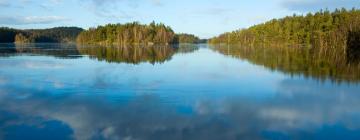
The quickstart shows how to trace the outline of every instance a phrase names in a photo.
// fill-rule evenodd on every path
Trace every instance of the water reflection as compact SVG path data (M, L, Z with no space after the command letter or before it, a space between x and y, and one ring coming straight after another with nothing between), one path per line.
M99 48L72 46L78 52L69 54L82 56L76 59L62 59L66 54L57 55L52 52L55 48L50 49L36 46L14 50L14 52L5 52L1 54L11 54L11 57L0 57L0 139L34 139L123 140L154 140L183 139L192 140L205 139L210 140L227 139L231 140L244 139L348 139L360 139L360 107L360 93L360 86L356 78L350 83L343 82L335 83L330 80L325 79L321 81L300 76L292 76L287 73L302 74L317 78L324 76L347 80L345 72L332 68L327 59L317 60L315 56L321 54L310 51L283 49L264 50L238 49L225 51L220 49L215 52L207 48L188 44L183 46L138 48L105 47ZM315 68L320 65L320 61L331 69L336 70L335 74L331 75ZM343 69L353 75L357 76L353 63ZM347 58L332 59L341 67L346 64L338 64ZM269 71L270 67L284 72ZM266 58L271 59L268 64L262 61ZM221 54L229 54L237 58L232 58ZM247 61L266 66L266 67L251 64ZM299 63L310 64L307 66L300 66ZM307 68L316 70L303 71ZM294 55L300 58L296 58L288 55ZM290 69L295 72L285 72Z
M78 47L78 51L79 50L81 54L85 54L90 56L90 57L98 60L101 61L105 60L107 62L125 63L138 64L142 62L148 62L152 64L166 62L164 61L170 60L172 55L176 52L176 48L167 46L133 46L129 47L127 46L105 47L99 46L91 47L85 46L87 47Z
M272 70L278 70L282 72L287 73L291 75L302 75L306 77L318 79L323 81L327 79L330 79L335 82L360 82L360 64L358 58L359 54L358 54L357 50L346 51L346 55L342 49L338 50L330 49L326 48L288 47L255 47L233 46L212 46L213 49L223 54L235 57L241 59L245 59L257 65L261 65Z
M40 90L31 91L31 93L11 92L2 90L0 97L0 117L0 129L4 137L10 139L17 134L23 134L30 130L40 133L50 133L64 138L84 140L89 139L152 139L156 140L177 139L187 139L191 140L204 139L212 140L223 139L321 139L360 139L360 121L356 118L360 117L360 109L356 107L360 105L360 95L356 93L360 88L347 86L329 87L316 83L290 79L286 79L279 84L276 96L266 99L260 99L239 96L227 97L224 91L225 98L199 98L188 104L184 103L175 105L162 103L158 95L144 95L138 96L125 104L121 104L110 102L103 96L83 96L69 95L62 98ZM20 138L25 138L26 134L16 136ZM54 133L53 129L62 130ZM17 91L21 89L9 89Z
M84 55L90 56L90 58L102 61L119 63L123 63L138 64L143 62L147 62L153 64L158 63L162 63L171 59L172 56L176 53L190 53L197 50L198 46L194 44L181 44L169 46L85 46L73 44L58 44L54 43L52 44L0 44L0 56L13 56L25 54L36 55L43 55L52 56L60 58L75 58L80 57Z
M76 46L75 44L61 44L51 43L49 44L46 43L42 44L0 44L0 57L13 56L26 54L31 55L38 55L53 56L59 58L68 59L80 57L80 54L77 49L73 49L77 47Z
M162 63L171 59L172 56L176 53L189 53L194 51L198 49L197 45L189 44L179 44L181 45L163 46L78 46L77 48L80 52L80 53L84 55L88 55L92 58L101 61L120 63L138 64L143 62L147 62L153 64L158 63Z

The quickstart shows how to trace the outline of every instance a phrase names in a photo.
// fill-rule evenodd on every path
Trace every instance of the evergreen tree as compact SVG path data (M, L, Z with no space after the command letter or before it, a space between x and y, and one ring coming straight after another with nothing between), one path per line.
M131 22L133 23L119 24L110 24L103 26L99 26L96 28L92 28L88 30L81 32L77 38L77 42L81 44L114 44L118 45L141 44L168 44L173 43L174 38L175 34L171 28L161 23L159 24L153 22L148 25L141 24L137 22Z
M295 15L269 21L265 23L253 26L247 29L243 29L223 34L217 37L210 39L208 43L215 44L221 43L232 44L237 44L247 46L309 46L331 48L339 47L340 48L346 46L346 41L350 32L360 28L360 10L356 10L354 9L349 11L343 8L342 10L337 9L331 13L329 10L322 10L313 14L309 12L306 16L300 15Z

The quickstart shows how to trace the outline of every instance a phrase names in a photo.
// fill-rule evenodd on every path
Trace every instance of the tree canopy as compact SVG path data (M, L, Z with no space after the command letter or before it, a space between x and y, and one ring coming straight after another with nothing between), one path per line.
M178 43L189 43L191 44L200 43L200 39L196 36L191 34L181 33L180 34L176 34L175 39L175 41L173 42Z
M274 19L265 23L253 26L247 29L241 29L236 31L225 33L217 37L211 39L208 43L215 44L221 43L232 44L238 44L246 46L303 46L328 47L341 47L346 46L347 39L349 35L349 32L353 32L360 29L360 10L353 9L349 11L343 8L331 12L328 10L324 10L314 13L309 13L306 15L294 15L279 19Z
M137 22L131 22L133 23L119 24L108 24L104 26L99 26L96 28L91 28L87 30L80 33L76 41L81 44L114 44L118 45L139 44L169 44L173 42L175 35L174 31L170 27L165 25L161 23L157 23L153 22L149 25L141 24Z
M0 29L0 43L14 43L12 42L21 43L54 43L71 42L75 42L77 36L83 29L75 27L60 27L45 29L32 29L22 30L3 27L1 28Z

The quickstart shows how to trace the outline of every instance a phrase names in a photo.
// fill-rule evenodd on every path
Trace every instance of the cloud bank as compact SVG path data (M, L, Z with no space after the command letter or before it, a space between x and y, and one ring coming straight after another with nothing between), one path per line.
M304 12L313 11L317 11L321 9L325 9L327 8L330 10L332 10L336 8L341 8L343 7L349 9L355 7L359 8L360 6L360 1L356 0L286 0L288 1L284 1L282 4L283 7L289 10L296 11Z
M5 25L20 25L37 24L49 24L61 22L66 21L70 20L69 19L64 17L58 16L27 16L23 17L5 16L1 16L0 19L0 24Z

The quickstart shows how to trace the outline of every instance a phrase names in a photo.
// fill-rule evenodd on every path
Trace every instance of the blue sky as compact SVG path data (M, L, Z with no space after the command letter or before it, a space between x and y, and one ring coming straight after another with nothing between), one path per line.
M134 21L138 21L142 23L148 23L152 21L161 22L172 27L178 33L183 32L195 34L203 38L213 37L221 33L251 26L268 20L274 18L278 18L295 13L303 13L316 11L327 8L331 9L345 7L349 9L353 7L360 8L360 0L245 0L150 0L0 0L0 26L4 26L24 29L27 28L46 28L58 26L76 26L84 28L94 27L110 23L124 23Z

